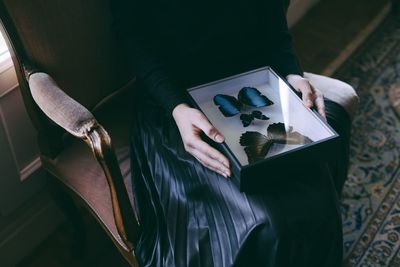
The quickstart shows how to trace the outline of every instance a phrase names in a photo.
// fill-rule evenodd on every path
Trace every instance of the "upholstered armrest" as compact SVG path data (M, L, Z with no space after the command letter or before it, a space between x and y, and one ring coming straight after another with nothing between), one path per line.
M64 93L58 86L51 76L45 73L37 72L39 73L34 73L29 76L29 84L32 96L39 108L45 113L47 117L73 135L79 138L86 138L88 130L96 124L96 120L89 110L88 110L76 101Z
M117 159L111 143L111 139L106 131L96 120L90 111L65 93L48 74L40 72L29 74L28 81L32 96L35 102L48 118L60 126L71 134L85 141L91 148L97 160L103 169L109 185L112 201L113 211L116 225L118 232L128 248L133 248L137 235L139 226L132 209L124 183Z

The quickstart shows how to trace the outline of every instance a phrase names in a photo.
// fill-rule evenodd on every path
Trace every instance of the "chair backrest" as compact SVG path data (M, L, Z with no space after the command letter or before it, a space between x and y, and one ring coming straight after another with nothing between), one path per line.
M47 140L59 138L54 136L55 130L51 128L52 124L48 123L41 112L35 107L23 74L22 65L26 64L33 65L52 76L66 93L89 109L92 109L104 99L129 83L133 78L121 49L113 36L111 25L112 18L109 6L110 0L1 0L0 7L0 17L15 53L14 61L16 65L21 89L28 112L40 134ZM48 136L51 132L53 136Z

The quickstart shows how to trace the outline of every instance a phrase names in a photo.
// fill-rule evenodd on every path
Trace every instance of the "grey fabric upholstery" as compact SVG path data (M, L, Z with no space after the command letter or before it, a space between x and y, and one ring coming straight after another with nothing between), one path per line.
M52 77L45 73L33 73L29 79L29 84L33 98L43 112L52 120L74 136L80 137L84 137L85 129L85 125L91 124L94 120L94 118L90 111L73 99L60 89Z

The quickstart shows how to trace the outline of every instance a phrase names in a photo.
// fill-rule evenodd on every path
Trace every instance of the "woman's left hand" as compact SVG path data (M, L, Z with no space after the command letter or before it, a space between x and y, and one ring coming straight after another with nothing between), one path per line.
M305 105L310 108L314 106L315 106L317 110L322 117L326 118L325 110L325 106L324 102L323 95L320 91L312 86L308 80L308 79L302 77L302 76L295 74L289 74L286 78L289 83L293 86L295 90L302 93L302 98Z

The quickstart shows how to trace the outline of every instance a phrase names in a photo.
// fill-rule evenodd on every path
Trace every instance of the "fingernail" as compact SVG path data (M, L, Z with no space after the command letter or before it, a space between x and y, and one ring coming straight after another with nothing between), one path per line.
M311 107L313 104L311 100L307 100L307 105Z
M219 134L218 133L215 137L215 140L220 143L224 141L224 138Z
M225 167L228 169L230 168L229 164L226 163L221 161L221 162L224 166Z

